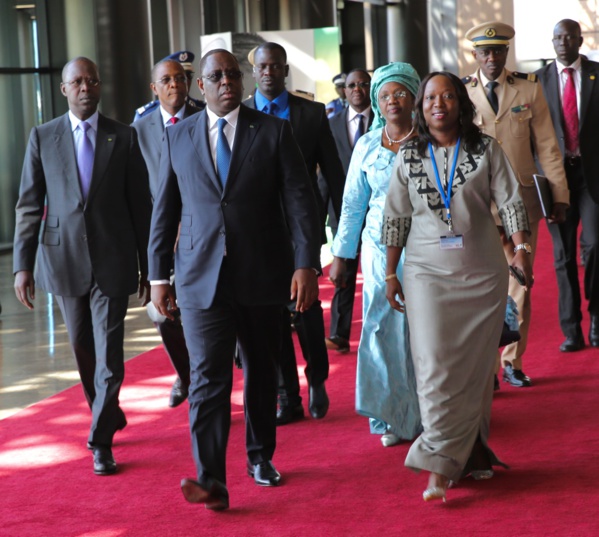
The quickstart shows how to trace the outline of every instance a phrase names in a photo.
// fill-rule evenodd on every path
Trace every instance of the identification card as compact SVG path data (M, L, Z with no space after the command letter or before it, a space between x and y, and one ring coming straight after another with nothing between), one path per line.
M463 235L455 235L451 234L453 235L440 236L440 250L463 249Z

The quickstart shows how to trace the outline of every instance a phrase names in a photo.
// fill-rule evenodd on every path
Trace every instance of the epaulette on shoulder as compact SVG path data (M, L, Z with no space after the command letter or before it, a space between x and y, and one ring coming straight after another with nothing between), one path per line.
M205 108L205 104L203 101L187 96L187 101L188 105L199 110L203 110Z
M465 76L467 77L463 77L461 80L463 84L466 84L470 82L472 78L472 76Z
M512 75L517 78L530 81L531 82L536 83L538 80L538 76L534 73L528 73L512 72Z
M144 114L153 109L157 106L159 102L158 100L154 100L140 107L136 110L136 113L140 116L144 115Z
M465 85L471 84L471 87L476 87L478 84L478 80L477 78L470 75L461 79L462 83Z

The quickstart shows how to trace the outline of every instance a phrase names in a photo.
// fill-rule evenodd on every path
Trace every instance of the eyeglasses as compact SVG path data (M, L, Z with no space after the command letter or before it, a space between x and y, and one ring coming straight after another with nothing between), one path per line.
M68 84L73 87L78 88L85 83L88 87L97 87L101 82L99 79L86 77L80 77L64 83Z
M356 82L358 83L354 83L346 84L345 87L351 90L355 89L357 87L364 89L369 88L370 86L370 82Z
M172 83L183 84L187 82L189 78L185 75L177 75L173 77L167 76L166 76L157 81L153 82L156 84L159 84L164 86L168 86Z
M254 65L254 70L261 72L265 71L269 69L273 71L283 71L286 66L283 64L274 63L272 64L263 64L265 63L261 64Z
M238 80L243 77L243 73L238 70L227 70L223 71L219 70L211 73L207 75L202 75L202 78L207 79L214 83L219 82L223 77L227 77L229 79L234 80Z
M392 94L384 94L379 96L379 101L381 101L387 103L391 100L392 96L395 100L404 99L407 97L408 93L407 91L400 90Z

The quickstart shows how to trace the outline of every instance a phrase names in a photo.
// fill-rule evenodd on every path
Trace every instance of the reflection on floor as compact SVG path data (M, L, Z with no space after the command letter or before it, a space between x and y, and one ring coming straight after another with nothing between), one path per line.
M75 362L71 352L65 327L58 307L52 296L37 289L34 311L29 311L17 301L13 288L12 254L0 254L0 304L2 310L0 314L0 420L31 404L50 396L79 382ZM161 344L161 340L146 313L145 307L140 307L138 297L132 296L130 301L125 330L125 360Z

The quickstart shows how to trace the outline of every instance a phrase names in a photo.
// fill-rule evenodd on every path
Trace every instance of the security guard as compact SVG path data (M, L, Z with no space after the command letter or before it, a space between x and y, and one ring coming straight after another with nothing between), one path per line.
M164 58L160 61L171 60L178 61L183 67L187 78L188 92L190 90L194 72L193 63L195 56L191 51L178 51ZM156 99L138 108L133 119L134 122L155 110L160 104L158 99ZM200 100L192 98L188 94L186 101L186 107L195 108L199 111L205 108L205 103Z
M335 90L339 96L339 97L330 102L326 106L326 114L329 119L338 113L344 110L347 106L347 101L345 97L345 89L346 73L340 73L333 78L332 81L335 87Z
M472 54L479 66L474 74L463 79L470 97L476 108L475 122L484 133L497 139L505 152L520 183L522 197L529 215L530 227L530 242L518 246L531 255L531 265L534 261L539 222L543 216L533 177L537 171L533 149L549 181L553 197L553 209L549 224L563 222L569 202L569 193L559 149L547 103L536 75L508 71L505 66L509 50L509 43L516 31L509 25L498 22L486 22L470 29L465 35L473 44ZM525 352L531 315L531 291L519 285L515 278L510 278L509 294L516 302L520 315L519 319L521 340L505 347L501 356L501 362L504 368L503 380L517 387L531 386L531 380L522 370L522 356ZM505 254L509 263L515 254L514 245L502 234Z

